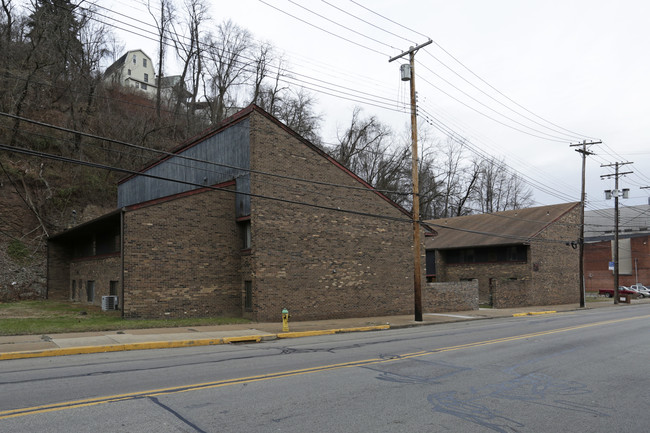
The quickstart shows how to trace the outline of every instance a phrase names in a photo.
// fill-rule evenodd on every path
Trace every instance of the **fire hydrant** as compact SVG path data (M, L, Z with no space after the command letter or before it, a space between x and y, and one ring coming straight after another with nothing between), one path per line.
M289 330L289 312L285 307L282 311L282 331L284 332L288 332Z

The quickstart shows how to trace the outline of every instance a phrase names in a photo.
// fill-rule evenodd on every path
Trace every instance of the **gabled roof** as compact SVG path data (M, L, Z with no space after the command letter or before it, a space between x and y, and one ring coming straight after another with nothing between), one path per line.
M428 238L426 242L427 249L449 249L488 246L523 244L536 237L541 231L581 204L576 202L506 211L489 214L481 214L425 221L438 232L437 236Z
M129 50L122 56L112 64L108 67L104 73L104 77L108 77L115 72L123 67L129 54L135 52L141 52L145 56L151 61L151 58L141 49L136 49L134 50Z
M105 78L109 76L118 70L121 69L125 62L128 54L128 52L127 52L107 68L104 74Z

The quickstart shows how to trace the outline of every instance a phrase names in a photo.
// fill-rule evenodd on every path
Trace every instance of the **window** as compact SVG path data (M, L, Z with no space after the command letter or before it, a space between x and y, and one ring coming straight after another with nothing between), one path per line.
M246 221L239 222L241 238L241 243L242 249L247 250L251 248L252 239L251 230L251 225L250 220Z
M252 281L245 281L244 284L245 284L244 305L245 311L252 311L253 307L252 296Z
M95 281L90 281L90 280L86 282L86 288L87 302L91 303L94 302L95 292Z
M147 90L147 84L141 83L141 89L143 90Z
M112 296L118 296L118 291L119 281L110 281L109 286L109 295Z
M130 76L131 76L132 72L131 69L128 69L127 71L127 75Z
M435 250L426 250L426 275L428 276L437 274L436 273L435 252Z
M148 83L148 78L149 78L147 73L144 74L144 79L145 83Z
M516 246L507 246L463 249L449 250L445 252L446 262L450 264L481 263L527 262L527 247L524 245L518 245Z
M133 64L136 64L137 63L137 59L135 54L134 53L132 60Z
M147 59L145 58L143 58L143 67L147 67Z

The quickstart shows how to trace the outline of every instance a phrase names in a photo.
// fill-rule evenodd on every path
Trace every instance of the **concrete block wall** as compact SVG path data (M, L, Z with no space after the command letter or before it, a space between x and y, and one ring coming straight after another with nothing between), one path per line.
M281 308L289 308L293 320L303 320L397 314L411 314L413 310L412 226L407 216L379 195L367 189L343 169L261 114L253 113L251 120L251 167L255 170L350 187L346 188L274 178L255 173L251 173L251 192L255 195L279 198L313 205L307 206L255 197L251 197L252 263L255 320L279 320ZM402 219L398 221L351 213L338 212L338 209ZM422 261L422 274L426 270Z

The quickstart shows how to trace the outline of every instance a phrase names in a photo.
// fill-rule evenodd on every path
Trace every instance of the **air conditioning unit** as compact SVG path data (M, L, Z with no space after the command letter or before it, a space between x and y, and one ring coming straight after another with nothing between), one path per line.
M114 310L118 309L118 297L114 295L110 295L112 296L102 296L102 303L101 307L102 311Z

